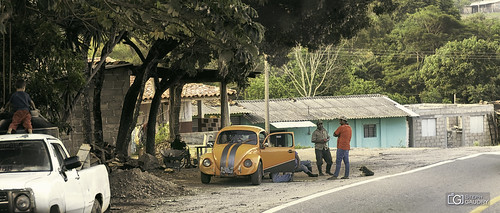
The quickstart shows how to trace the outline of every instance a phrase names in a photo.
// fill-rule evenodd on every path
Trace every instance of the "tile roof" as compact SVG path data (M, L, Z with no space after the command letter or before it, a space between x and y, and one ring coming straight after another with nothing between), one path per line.
M273 99L269 101L270 115L270 122L296 121L317 120L334 120L343 115L350 119L381 118L397 117L418 116L417 114L403 107L403 106L383 95L375 94L371 95L335 96L312 97L288 99ZM265 104L264 100L238 100L236 103L253 112L244 116L252 123L263 123L265 115Z
M181 97L184 98L198 99L203 98L216 98L220 96L220 87L216 86L207 85L199 83L188 83L184 85ZM154 79L149 79L146 83L144 91L143 100L144 101L152 100L154 96ZM167 89L162 95L162 99L169 99L169 90ZM228 89L227 92L228 95L232 95L236 94L236 90ZM130 84L132 84L136 76L130 76Z

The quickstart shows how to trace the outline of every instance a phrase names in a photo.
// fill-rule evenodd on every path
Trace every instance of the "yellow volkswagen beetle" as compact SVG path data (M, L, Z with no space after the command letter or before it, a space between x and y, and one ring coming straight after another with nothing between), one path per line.
M218 133L211 153L207 153L201 156L200 160L201 182L207 184L210 182L212 176L221 177L235 177L250 176L252 184L257 185L261 183L264 174L278 172L293 172L295 167L295 159L294 136L292 132L280 132L268 134L262 128L253 126L243 125L236 125L223 128Z

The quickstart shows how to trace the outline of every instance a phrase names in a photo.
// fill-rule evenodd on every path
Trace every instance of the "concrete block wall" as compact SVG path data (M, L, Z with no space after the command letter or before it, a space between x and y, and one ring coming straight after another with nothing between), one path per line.
M443 148L446 147L446 138L447 136L446 131L446 127L443 125L446 123L446 119L442 117L426 116L427 117L412 118L413 126L413 141L414 147L439 147ZM422 119L436 119L436 136L422 136Z
M478 142L480 147L481 146L488 146L492 144L491 142L491 138L489 125L487 115L483 115L483 127L484 129L483 133L472 133L470 132L471 128L470 123L470 116L465 117L464 120L463 124L464 128L463 128L465 133L464 136L464 146L474 146L474 142Z
M122 107L125 95L130 85L130 78L131 70L127 67L119 67L121 68L107 69L105 72L105 78L101 95L101 105L103 124L103 133L104 141L112 145L116 144L116 138L118 131ZM81 99L75 107L70 119L70 123L72 130L69 135L62 133L61 138L69 150L70 154L76 154L81 144L84 143L83 128L83 102ZM89 94L93 94L93 90L91 90ZM91 111L93 106L89 106ZM89 88L93 88L92 84Z
M457 137L461 140L461 146L474 146L474 142L477 141L481 146L492 145L491 141L490 130L487 116L494 112L493 105L467 104L417 104L415 105L407 105L406 107L411 110L420 115L421 116L411 118L413 128L409 130L412 131L412 135L413 147L439 147L444 148L448 147L448 135L447 118L460 116L462 120L462 134L451 135ZM422 119L436 119L436 136L422 137ZM483 123L484 131L481 133L471 133L470 118L472 116L484 116Z
M210 131L216 131L220 130L220 118L203 118L201 121L201 128L203 132Z

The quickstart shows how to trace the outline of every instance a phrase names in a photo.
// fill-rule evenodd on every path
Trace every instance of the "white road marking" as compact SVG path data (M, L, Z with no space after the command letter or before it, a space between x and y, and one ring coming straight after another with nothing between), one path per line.
M320 192L288 203L272 208L268 210L264 211L264 213L273 213L294 205L325 195L336 192L353 187L365 184L376 181L385 179L402 175L409 174L428 169L438 166L457 161L458 160L463 160L471 158L477 157L484 154L489 154L500 155L500 152L487 152L483 153L479 153L451 160L444 161L433 164L404 172L390 175L383 176L367 180L358 182L348 185L331 189L326 191Z

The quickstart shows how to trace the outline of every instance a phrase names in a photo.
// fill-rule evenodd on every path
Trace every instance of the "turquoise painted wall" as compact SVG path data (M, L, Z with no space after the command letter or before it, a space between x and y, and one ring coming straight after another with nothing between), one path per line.
M382 147L408 147L408 128L407 123L405 117L401 117L397 118L388 118L382 120L381 131L382 138L381 139L382 143Z
M408 130L405 117L399 117L397 118L388 118L366 119L349 120L349 124L353 130L353 134L351 140L351 147L377 148L382 147L382 148L397 147L407 147L407 132ZM294 132L296 146L309 147L314 147L314 145L311 141L311 137L316 127L304 128L276 129L271 126L271 131L275 131L277 130ZM337 138L332 136L334 132L340 125L338 120L330 120L328 121L323 121L323 125L327 130L330 136L329 146L333 148L337 147ZM376 137L364 138L364 124L376 124ZM264 128L264 124L252 124L244 119L242 119L242 124L258 126ZM318 121L311 121L315 123Z

